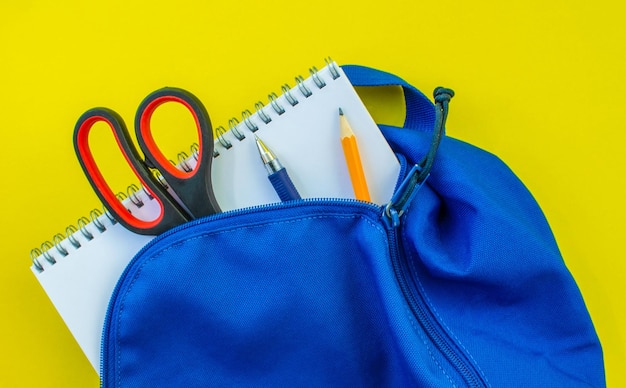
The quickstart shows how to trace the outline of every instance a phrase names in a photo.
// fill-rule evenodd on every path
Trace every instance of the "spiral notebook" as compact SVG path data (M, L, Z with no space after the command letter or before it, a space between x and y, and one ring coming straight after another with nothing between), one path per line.
M294 184L303 198L355 198L339 138L339 107L346 114L357 137L363 166L373 203L384 204L391 198L400 169L398 161L345 74L335 62L328 61L320 71L312 67L309 78L297 77L294 88L284 84L281 95L271 93L267 104L257 103L253 114L249 109L243 112L240 120L234 118L229 121L228 129L217 127L212 175L215 196L224 211L281 201L267 178L267 173L259 157L254 137L256 133L270 147L288 170ZM94 210L89 217L79 219L78 225L68 227L65 234L58 234L31 252L32 270L95 369L99 371L100 339L109 299L119 277L130 260L153 237L134 234L119 224L106 212ZM142 189L132 184L123 203L139 218L154 219L159 211L159 206ZM196 158L192 148L191 156L183 156L177 167L186 169L194 167Z

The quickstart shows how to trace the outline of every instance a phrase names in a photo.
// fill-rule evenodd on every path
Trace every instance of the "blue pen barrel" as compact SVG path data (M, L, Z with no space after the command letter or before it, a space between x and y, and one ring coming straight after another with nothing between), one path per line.
M301 198L297 190L289 177L285 168L283 168L267 176L273 186L281 201L287 201Z

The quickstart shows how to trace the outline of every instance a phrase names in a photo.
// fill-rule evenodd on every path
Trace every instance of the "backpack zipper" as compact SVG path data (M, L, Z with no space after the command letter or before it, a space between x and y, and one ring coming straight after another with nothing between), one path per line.
M389 233L391 261L395 276L399 284L404 297L414 316L431 341L470 387L487 387L481 376L463 354L459 355L444 333L425 302L423 296L410 276L410 266L406 259L398 233L402 216L418 191L429 176L436 152L444 132L449 100L455 94L452 90L440 87L435 90L434 96L436 103L436 120L433 140L430 150L420 163L413 166L405 178L398 186L390 202L383 208L381 218ZM341 204L359 205L374 210L381 210L374 204L356 200L331 198L333 199L303 199L280 203L263 205L216 214L189 222L162 234L160 237L167 236L180 230L192 227L209 219L213 220L266 210L276 207L295 207L306 203L333 202ZM104 345L109 343L109 327L113 305L109 303L104 322L100 353L101 388L107 378L108 363L104 356ZM122 274L109 300L116 299L124 279L136 258L162 238L152 240L135 255ZM404 173L406 161L401 159L402 169L400 176Z
M394 273L404 297L413 315L430 340L464 380L469 387L487 387L481 376L470 361L466 358L464 354L453 345L444 330L437 321L425 300L424 296L418 287L416 287L415 281L411 275L411 266L407 259L399 234L401 225L401 219L414 197L428 177L428 173L425 174L421 166L415 165L401 184L391 200L385 207L382 214L383 221L389 233L391 260Z
M391 240L393 245L391 251L392 266L397 280L407 303L413 315L430 340L464 380L469 387L488 387L472 364L451 345L447 337L425 302L422 294L415 285L413 280L410 275L411 270L405 256L398 236L398 230L392 229L390 233Z
M275 208L287 208L298 207L304 204L327 204L330 202L340 205L357 206L379 214L381 207L372 203L359 200L343 198L317 198L313 199L301 199L285 202L265 204L214 214L185 223L166 232L151 240L139 251L135 255L122 272L109 299L111 301L116 300L122 286L124 280L127 276L135 261L147 250L164 238L181 230L187 229L202 223L264 211L269 211ZM105 387L105 381L108 381L107 371L110 370L108 360L105 356L104 349L110 341L109 334L109 328L111 321L113 312L113 304L109 302L106 313L102 331L100 349L100 386Z
M394 199L403 198L402 205L406 206L423 181L418 183L411 176L420 171L413 168L408 175L400 185L390 204L384 207L379 207L373 204L349 199L312 199L299 200L276 204L264 205L217 214L184 224L165 233L157 239L153 239L139 251L123 272L111 296L111 300L116 299L124 279L136 258L162 238L183 229L189 228L206 221L238 216L254 212L269 210L278 207L296 207L306 204L322 203L327 204L331 201L339 205L358 206L382 214L383 223L387 226L390 246L391 263L396 277L404 297L415 318L430 340L462 377L470 387L485 387L486 385L470 363L463 356L458 354L448 340L425 303L422 295L418 292L410 275L410 269L398 235L404 209L399 210ZM105 386L105 382L109 380L107 373L110 369L104 353L104 348L110 341L108 327L112 318L112 304L108 305L101 342L101 358L100 362L101 380L101 386ZM413 192L407 195L407 191Z

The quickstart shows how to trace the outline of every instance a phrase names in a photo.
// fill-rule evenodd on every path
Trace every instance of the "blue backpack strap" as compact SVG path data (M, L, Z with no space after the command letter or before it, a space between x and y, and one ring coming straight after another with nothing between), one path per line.
M341 67L350 81L355 86L401 86L404 92L406 107L406 118L403 126L407 128L430 132L435 128L436 117L435 108L432 102L421 92L416 88L397 76L383 71L367 67L356 65L345 65Z

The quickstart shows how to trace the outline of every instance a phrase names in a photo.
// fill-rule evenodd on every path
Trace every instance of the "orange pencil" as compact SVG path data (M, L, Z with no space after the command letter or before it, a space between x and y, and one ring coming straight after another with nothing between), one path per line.
M356 199L367 201L371 202L366 180L363 169L360 157L355 135L341 108L339 108L340 136L343 149L348 169Z

